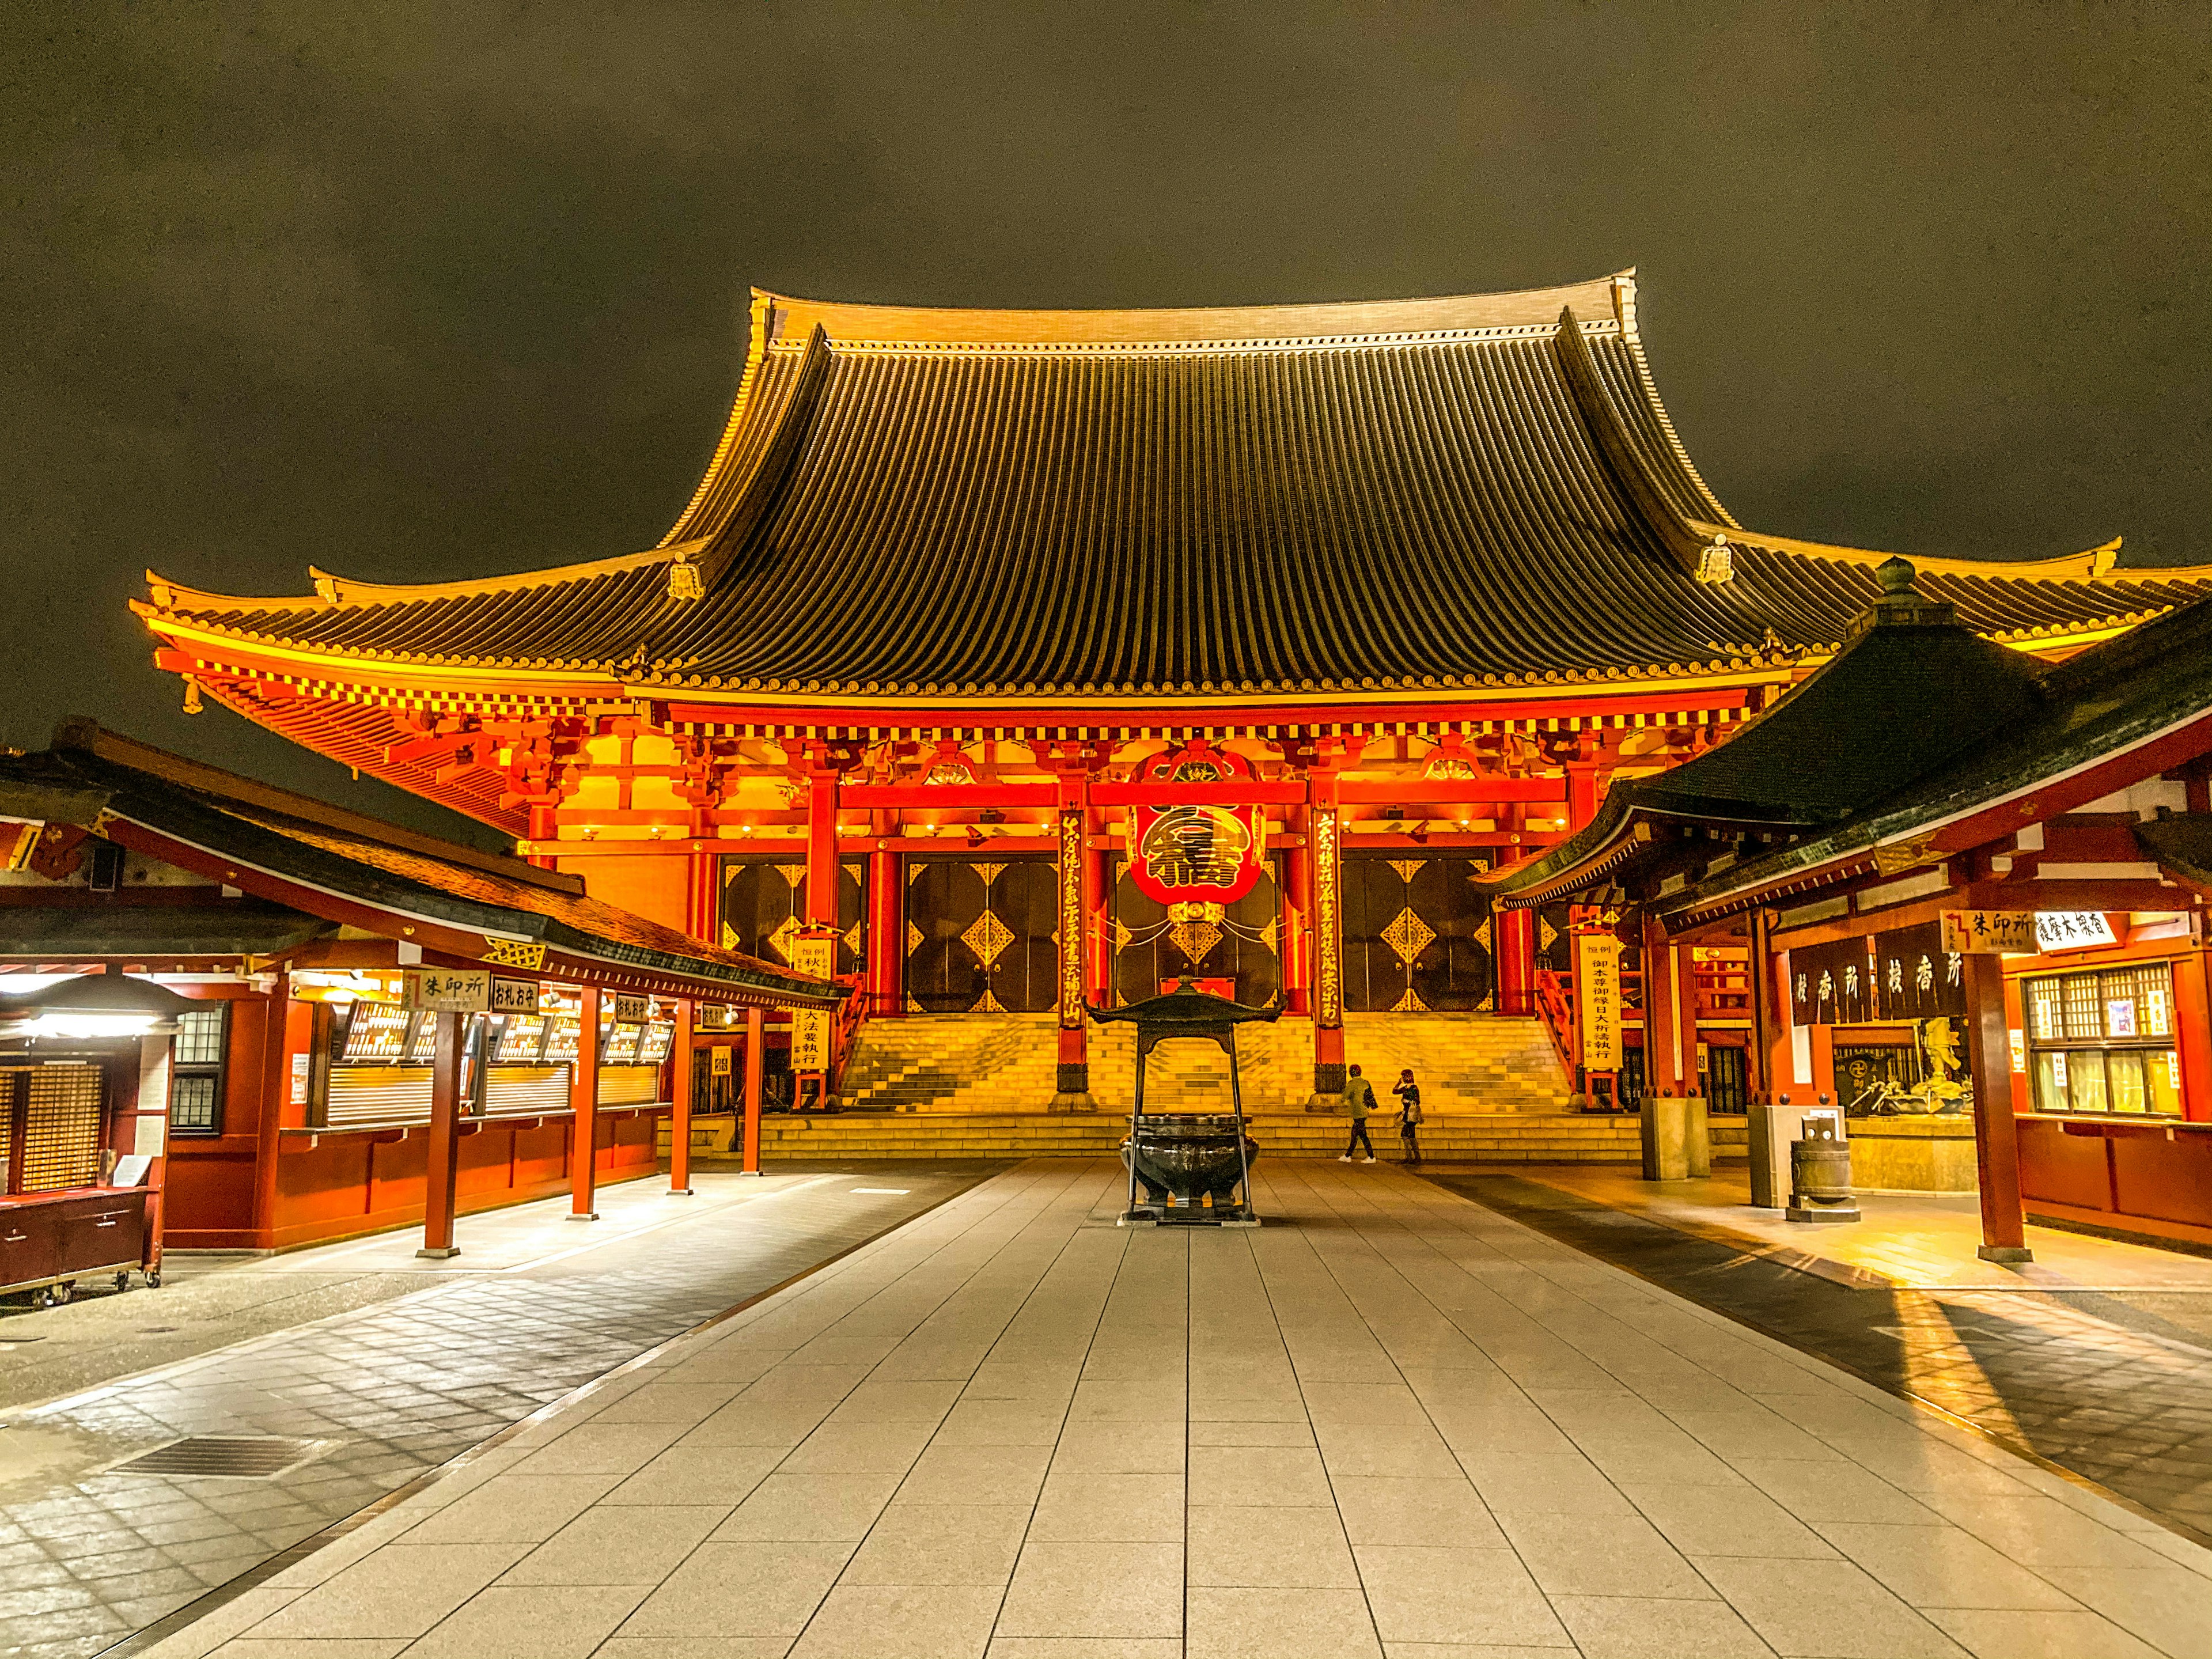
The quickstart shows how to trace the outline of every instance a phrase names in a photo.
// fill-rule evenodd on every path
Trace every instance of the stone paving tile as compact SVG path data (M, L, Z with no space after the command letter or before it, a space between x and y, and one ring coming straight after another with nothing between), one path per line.
M2039 1264L2024 1273L1991 1269L1954 1247L1971 1237L1971 1205L1883 1200L1920 1223L1892 1267L1912 1288L1820 1275L1768 1258L1777 1223L1717 1197L1683 1215L1671 1200L1620 1192L1616 1176L1559 1170L1529 1176L1437 1174L1436 1181L1714 1308L1723 1310L1889 1387L1905 1389L2191 1529L2200 1540L2212 1538L2212 1336L2204 1329L2206 1266L2187 1258L2038 1229ZM1854 1449L1809 1419L1764 1431L1768 1443L1741 1448L1750 1456L1803 1457L1802 1436L1856 1456ZM1698 1413L1704 1430L1675 1413L1693 1431L1740 1440L1751 1431L1735 1413ZM2158 1296L2126 1290L2154 1271L2197 1286L2196 1296ZM1871 1455L1862 1461L1899 1486L1916 1487L1913 1477ZM1850 1239L1822 1239L1820 1248L1856 1261Z
M321 1552L293 1568L305 1593L224 1632L246 1643L301 1629L331 1607L365 1639L382 1639L392 1559L462 1551L406 1612L435 1639L507 1641L498 1608L540 1587L584 1595L574 1626L606 1659L981 1654L1007 1659L1167 1659L1167 1655L1451 1659L1508 1655L1892 1659L2202 1653L2212 1623L2212 1555L1987 1443L1479 1206L1384 1168L1278 1165L1258 1185L1269 1225L1254 1233L1102 1227L1119 1177L1112 1164L1037 1162L1009 1172L741 1316L673 1346L625 1395L580 1402L458 1498L426 1491L374 1522L367 1547ZM514 1488L513 1542L452 1544ZM597 1474L534 1475L563 1444L587 1448ZM680 1392L703 1378L738 1390L721 1401ZM743 1420L775 1425L756 1442L736 1437ZM686 1457L714 1473L687 1485Z
M46 1559L79 1594L64 1607L19 1604L0 1592L0 1653L23 1643L23 1659L80 1659L364 1506L636 1354L971 1182L982 1170L953 1166L911 1185L908 1197L853 1196L845 1180L798 1191L805 1175L750 1188L722 1176L725 1199L672 1227L525 1272L418 1275L422 1289L192 1358L166 1372L118 1383L11 1420L63 1431L118 1457L192 1433L278 1434L325 1441L323 1454L271 1484L92 1474L52 1491L0 1504L0 1548L11 1535L38 1541ZM723 1377L665 1382L628 1394L604 1423L586 1419L538 1453L545 1475L629 1474L638 1447L681 1436L712 1389L734 1393L744 1382ZM514 1501L475 1540L514 1537L529 1505ZM301 1277L317 1253L308 1251L236 1271ZM665 1201L645 1182L613 1190L606 1210ZM516 1211L461 1219L465 1246L474 1226L513 1226ZM566 1200L526 1209L566 1210Z

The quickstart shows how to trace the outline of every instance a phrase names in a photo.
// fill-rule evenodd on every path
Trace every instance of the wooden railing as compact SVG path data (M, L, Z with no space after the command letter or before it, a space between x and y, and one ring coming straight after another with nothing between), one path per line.
M827 1099L834 1101L841 1097L846 1068L860 1030L867 1019L871 1000L865 985L864 974L836 975L836 982L850 988L850 993L837 1006L833 1014L830 1036L831 1069L827 1080Z
M1561 1066L1571 1080L1576 1077L1580 1065L1571 973L1563 974L1539 966L1534 978L1534 1002Z

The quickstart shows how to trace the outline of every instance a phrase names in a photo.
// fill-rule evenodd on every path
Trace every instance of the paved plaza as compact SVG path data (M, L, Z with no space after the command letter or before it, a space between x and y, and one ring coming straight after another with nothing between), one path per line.
M945 1164L902 1169L894 1179L801 1168L759 1180L702 1173L692 1197L670 1196L662 1180L602 1188L597 1224L570 1224L567 1197L462 1218L462 1255L437 1264L416 1259L419 1234L406 1231L264 1260L176 1258L170 1283L0 1322L0 1654L9 1659L82 1659L258 1570L283 1553L658 1344L863 1242L970 1183L993 1166ZM190 1478L120 1472L117 1463L191 1435L295 1437L313 1454L271 1480Z
M1953 1656L2066 1659L2212 1655L2212 1553L1976 1432L1479 1204L1385 1166L1277 1164L1255 1171L1260 1231L1118 1229L1121 1172L1108 1163L1059 1159L1008 1170L731 1318L654 1349L588 1392L495 1439L439 1479L143 1650L176 1659L392 1655L665 1659L993 1655L1003 1659L1164 1659L1167 1655L1472 1659L1472 1656Z
M1711 1181L1648 1183L1623 1170L1553 1168L1528 1172L1439 1173L1439 1182L1590 1254L1841 1366L1891 1392L1926 1402L2021 1450L2100 1484L2200 1543L2212 1544L2212 1260L2140 1244L2030 1226L2033 1263L1998 1265L1975 1260L1978 1225L1974 1197L1862 1196L1865 1220L1855 1225L1801 1226L1747 1206L1744 1173L1718 1170Z

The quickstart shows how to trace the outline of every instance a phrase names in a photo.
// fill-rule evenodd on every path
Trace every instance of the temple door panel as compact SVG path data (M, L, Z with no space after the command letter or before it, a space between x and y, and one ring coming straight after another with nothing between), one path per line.
M805 859L780 854L724 857L722 870L720 943L723 946L780 966L791 966L789 946L805 921L806 877ZM866 868L863 860L841 861L838 902L838 939L835 972L842 975L862 971L864 961Z
M1236 1000L1249 1006L1265 1004L1281 991L1279 889L1273 860L1245 896L1224 906L1168 906L1144 892L1129 875L1126 859L1115 858L1113 867L1114 988L1118 1002L1125 1005L1158 995L1163 987L1186 972L1200 980L1226 980L1234 985Z
M1495 1008L1492 921L1488 902L1474 886L1474 878L1488 869L1487 857L1443 854L1408 857L1348 855L1341 866L1345 1007L1351 1012L1475 1012Z
M910 859L908 864L905 994L908 1009L918 1013L1049 1012L1055 1006L1058 957L1056 871L1051 858L1022 854L996 860Z

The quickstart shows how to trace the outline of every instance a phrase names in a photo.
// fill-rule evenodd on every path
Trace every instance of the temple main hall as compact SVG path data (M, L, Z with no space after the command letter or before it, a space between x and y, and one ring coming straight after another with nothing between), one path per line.
M1701 477L1662 404L1639 331L1636 276L1627 272L1548 289L1377 302L1120 312L932 309L753 295L750 351L728 422L692 500L655 547L486 579L394 586L309 568L310 592L264 599L198 592L155 575L140 611L191 708L215 701L305 745L507 833L533 863L585 876L592 895L727 949L845 978L874 1035L811 1079L773 1046L769 1085L779 1100L1027 1110L1095 1104L1091 1009L1152 997L1184 975L1252 1006L1282 1000L1262 1085L1287 1109L1341 1091L1346 1018L1386 1015L1409 1057L1433 1015L1538 1016L1547 985L1569 975L1570 908L1492 909L1483 882L1583 829L1610 786L1661 774L1723 741L1828 660L1879 592L1877 552L1741 525ZM2052 664L2202 594L2207 571L2127 568L2117 542L2068 556L2000 562L1917 557L1919 588L1983 639ZM896 1022L951 1016L1048 1018L1055 1062L930 1093L890 1084L942 1062ZM1742 936L1699 951L1708 1007L1698 1051L1713 1097L1736 1104L1762 1087L1762 1048ZM1644 1047L1632 1029L1616 1071L1593 1080L1576 1064L1553 1098L1633 1102Z
M2212 570L2130 564L2120 545L1995 562L1825 544L1739 523L1699 476L1658 398L1627 273L1527 293L1217 310L969 312L752 297L750 356L703 481L658 544L500 576L397 586L309 568L296 596L219 595L154 575L139 613L190 711L226 709L511 838L497 853L273 787L78 716L0 769L0 1650L30 1659L265 1659L292 1653L624 1659L1366 1659L1556 1652L1607 1659L2203 1656L2212 1599Z

